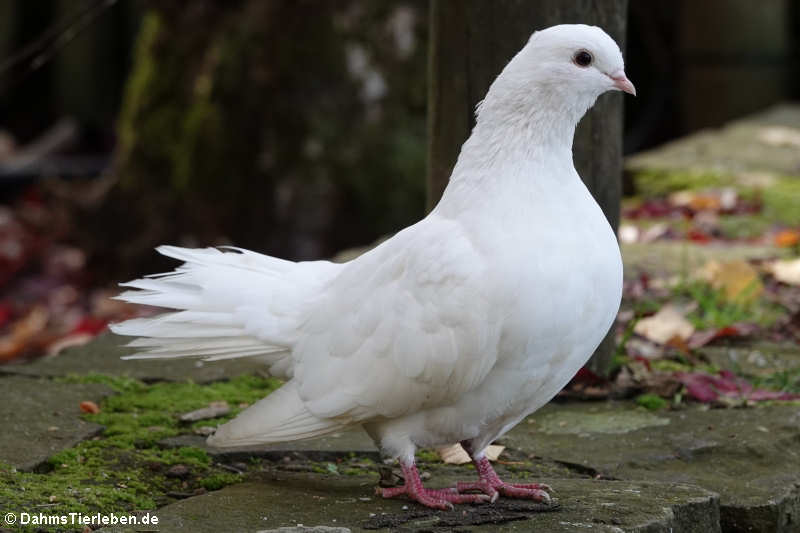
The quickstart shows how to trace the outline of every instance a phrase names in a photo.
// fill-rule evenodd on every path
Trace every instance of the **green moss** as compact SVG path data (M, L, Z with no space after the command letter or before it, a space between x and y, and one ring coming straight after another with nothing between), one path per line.
M146 13L142 20L134 55L137 59L127 82L119 124L119 138L118 147L122 159L126 159L129 151L134 145L136 138L137 132L131 119L139 110L147 107L146 95L148 94L148 89L157 79L157 71L153 56L153 50L162 26L160 16L152 10ZM160 128L154 128L155 132Z
M201 480L200 485L207 490L217 490L225 486L242 481L242 475L225 472L227 473L221 473L213 474Z
M677 191L702 189L730 185L732 180L723 175L711 172L672 171L660 170L644 170L635 174L633 179L637 194L647 197L662 196Z
M765 218L784 224L794 226L800 225L800 181L795 178L784 178L779 180L773 185L764 189L760 192L763 203L763 213Z
M687 319L698 329L723 328L741 322L755 323L768 328L785 315L785 311L778 305L761 298L750 300L746 297L747 290L757 290L755 285L743 291L743 297L734 301L728 300L722 291L711 287L708 283L701 281L691 281L678 284L673 290L673 296L688 299L697 303L697 308L687 315Z
M659 410L664 408L668 406L668 401L655 394L642 394L636 398L636 403L641 406L649 410Z
M733 239L753 239L763 236L773 225L775 221L761 214L756 215L727 215L719 217L718 221L720 233L726 238Z
M0 500L8 509L31 509L36 505L48 504L48 513L55 514L66 512L121 512L136 509L153 509L168 502L167 492L188 492L199 488L214 490L238 481L242 477L217 467L204 450L191 447L164 450L156 444L161 438L191 432L191 426L181 424L177 415L208 405L211 401L227 401L233 408L230 417L241 411L240 404L250 404L262 398L280 385L279 381L250 376L243 376L227 381L203 385L192 383L160 383L149 385L133 379L96 375L70 376L59 381L106 384L119 393L104 399L99 414L86 414L84 419L106 426L102 436L55 454L47 461L47 473L20 472L0 462ZM181 464L189 468L190 476L185 480L166 477L169 466ZM216 425L220 420L202 421L206 425Z
M778 371L768 375L756 377L753 382L755 388L766 388L796 394L800 394L800 368L794 368L794 369Z
M421 462L439 462L440 458L438 454L434 450L426 449L419 449L416 454L417 460Z
M145 390L148 387L140 381L133 378L114 376L110 376L102 374L90 373L91 374L79 375L73 374L63 377L55 378L55 382L70 383L84 383L101 384L105 385L119 393L132 392Z

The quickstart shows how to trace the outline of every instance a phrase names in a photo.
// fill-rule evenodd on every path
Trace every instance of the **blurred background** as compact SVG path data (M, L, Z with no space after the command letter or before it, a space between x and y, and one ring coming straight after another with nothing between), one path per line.
M0 360L15 358L76 337L100 332L107 322L137 312L107 300L114 282L169 267L150 250L161 242L193 246L232 244L295 260L326 258L346 248L367 244L423 217L425 208L427 71L429 6L425 0L370 1L366 0L164 0L151 2L128 0L0 0L0 328ZM630 155L799 97L800 2L785 0L729 0L654 2L632 0L628 7L626 69L640 96L625 99L624 152ZM624 182L627 195L638 195L635 179Z

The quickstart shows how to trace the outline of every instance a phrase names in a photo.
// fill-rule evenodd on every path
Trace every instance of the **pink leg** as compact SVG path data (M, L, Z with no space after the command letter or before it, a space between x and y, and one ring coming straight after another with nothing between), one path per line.
M489 461L485 456L472 459L479 476L478 482L457 483L456 489L460 492L478 490L489 496L492 503L501 495L508 497L530 499L541 502L550 503L551 499L547 491L553 491L550 487L544 484L520 484L506 483L500 480Z
M406 483L401 487L383 488L377 487L375 493L385 498L392 498L397 496L404 495L428 507L445 510L453 509L453 504L463 503L486 502L490 497L485 494L460 494L456 488L434 489L427 489L423 487L416 465L412 462L408 464L401 463L401 467Z

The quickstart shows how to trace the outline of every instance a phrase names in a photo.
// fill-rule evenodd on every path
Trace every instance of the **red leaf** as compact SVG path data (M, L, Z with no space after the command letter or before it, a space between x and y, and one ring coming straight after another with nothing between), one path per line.
M606 380L592 371L585 367L582 367L571 380L569 384L574 384L595 385L606 382Z
M91 401L82 401L79 406L81 411L87 413L95 414L100 413L100 408L95 402Z
M96 335L105 330L108 324L108 320L100 319L95 317L87 316L82 319L71 332L71 334L82 333L86 333L92 335Z
M710 243L713 239L711 236L699 230L695 229L690 229L687 234L687 238L691 241L703 244Z
M717 376L699 372L685 373L676 373L675 378L686 387L688 395L695 400L706 403L714 402L723 397L753 401L772 400L785 400L800 399L800 394L794 394L777 391L772 391L761 389L753 389L752 385L742 378L738 377L729 370L721 370Z
M13 314L12 306L7 303L0 303L0 327L1 327L7 324L11 318Z
M759 326L751 323L738 323L715 330L707 330L694 333L688 340L688 347L691 349L697 349L718 339L728 337L742 337L751 335L759 330Z

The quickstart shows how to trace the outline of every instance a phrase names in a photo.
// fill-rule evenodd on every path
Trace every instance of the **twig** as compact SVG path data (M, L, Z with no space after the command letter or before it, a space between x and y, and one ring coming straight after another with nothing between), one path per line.
M89 4L80 12L51 26L38 38L33 42L25 46L0 64L0 77L19 64L29 61L27 68L16 80L8 85L6 89L16 86L34 72L43 66L57 53L67 46L109 8L116 4L119 0L100 0L92 4Z

